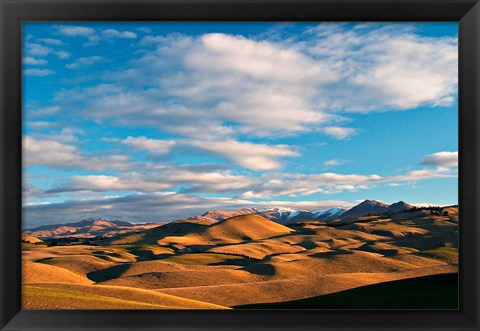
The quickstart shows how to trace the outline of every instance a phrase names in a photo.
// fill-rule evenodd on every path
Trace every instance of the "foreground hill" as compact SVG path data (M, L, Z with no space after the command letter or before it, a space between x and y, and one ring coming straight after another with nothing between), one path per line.
M22 234L22 243L37 244L45 243L42 240L38 238L31 235L26 234Z
M360 287L331 294L306 299L274 303L256 304L233 307L239 309L458 309L458 273L449 273L388 282Z
M186 246L191 245L211 245L233 243L269 238L270 237L288 234L295 231L287 227L266 219L256 214L251 214L232 217L207 227L201 229L197 231L193 231L183 236L174 236L166 237L158 241L158 245L181 244Z
M90 286L74 284L49 284L42 283L38 284L24 285L22 293L23 307L27 309L61 309L67 307L70 309L225 309L226 307L155 292L141 289L113 286Z

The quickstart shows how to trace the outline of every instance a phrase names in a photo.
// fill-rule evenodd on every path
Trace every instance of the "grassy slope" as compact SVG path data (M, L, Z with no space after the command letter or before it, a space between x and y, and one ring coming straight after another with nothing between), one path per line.
M31 284L23 286L22 293L23 307L27 309L225 309L226 307L198 301L173 296L146 290L123 287L95 285L64 284L45 283L41 284Z
M275 303L270 303L238 306L234 308L247 309L342 309L458 309L458 273L450 273L389 282L365 286L340 292L299 300Z

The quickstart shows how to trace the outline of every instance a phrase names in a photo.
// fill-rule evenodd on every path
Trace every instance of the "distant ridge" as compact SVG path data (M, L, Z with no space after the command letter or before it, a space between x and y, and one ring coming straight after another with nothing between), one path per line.
M408 210L416 207L414 207L414 206L404 202L405 201L400 201L391 205L387 208L387 211L399 212L404 210Z
M402 201L397 202L390 205L376 200L366 200L347 210L340 207L335 207L315 211L301 210L296 210L289 208L279 207L259 209L257 208L244 208L232 211L220 210L216 210L208 211L203 214L186 219L186 221L201 221L205 224L214 224L231 217L243 215L254 214L259 215L267 219L283 225L287 225L309 220L328 221L336 219L344 219L351 218L373 214L382 214L389 211L394 212L399 212L415 208L414 206Z
M168 223L168 227L173 226L178 227L180 232L183 227L182 223L186 223L197 225L209 226L233 217L245 215L258 215L268 220L284 225L294 224L299 222L312 220L321 221L331 221L337 219L346 219L375 214L382 214L388 212L399 212L416 207L403 201L396 202L390 205L376 200L366 200L347 210L340 207L335 207L313 211L303 210L297 210L284 207L262 208L243 208L236 210L209 210L202 214ZM61 224L45 225L34 228L26 229L22 233L31 235L41 239L54 238L65 238L69 237L86 238L99 236L112 237L119 234L154 228L166 223L156 223L134 224L126 221L108 220L101 218L89 218L77 222Z
M374 200L366 200L361 203L353 207L345 212L342 216L342 218L345 218L362 216L373 213L383 213L387 211L389 206L390 205Z
M89 219L84 219L78 222L64 223L60 224L44 225L34 228L25 229L25 231L29 231L33 232L36 231L51 230L62 226L73 227L78 227L91 226L97 224L105 224L110 223L111 226L115 225L118 226L133 226L133 223L122 221L113 220L113 221L100 218L87 218Z
M81 238L85 239L99 237L112 237L119 234L143 230L162 225L161 223L133 224L129 222L115 220L111 221L100 218L89 218L78 222L62 224L45 225L38 227L24 230L23 234L29 235L41 239Z

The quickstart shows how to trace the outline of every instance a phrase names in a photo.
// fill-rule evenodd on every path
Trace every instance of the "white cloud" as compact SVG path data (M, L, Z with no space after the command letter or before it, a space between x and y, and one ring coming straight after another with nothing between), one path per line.
M456 98L458 65L457 38L451 37L436 38L416 35L411 27L396 23L373 27L352 29L336 24L323 23L308 32L303 38L307 37L307 41L299 42L300 47L313 56L334 61L336 63L342 63L343 88L331 92L334 99L333 107L338 111L361 112L411 109L424 105L433 106L445 106L452 105Z
M69 52L63 51L56 51L54 54L60 59L66 59L70 58L71 54Z
M28 116L34 117L38 117L42 116L49 115L57 114L60 110L61 109L57 106L50 106L52 107L47 107L34 110L30 111L27 112Z
M24 53L25 53L27 57L42 56L46 56L52 52L51 48L40 44L28 42L24 44Z
M41 130L53 128L58 126L59 124L55 122L41 121L30 121L32 122L28 122L28 126L35 130Z
M147 151L150 155L155 156L162 155L167 153L176 145L175 141L171 140L166 140L150 139L143 136L137 137L132 137L130 136L120 142L131 147L136 150L143 150Z
M136 171L125 172L117 176L74 176L67 181L46 192L53 193L83 191L101 191L130 190L149 193L164 190L177 190L188 193L225 193L234 194L243 199L261 199L285 196L309 196L315 194L333 194L345 192L371 189L380 185L398 186L402 183L414 183L421 180L428 180L438 178L455 178L458 174L454 171L444 168L414 170L403 174L390 176L350 174L342 174L329 172L314 174L274 173L264 174L260 177L235 174L228 170L213 169L199 166L195 167L175 164L145 166ZM68 152L69 160L78 163L76 156L70 157L75 152Z
M138 31L145 33L151 33L151 29L149 28L144 27L140 27L139 29L138 27Z
M382 176L375 174L366 175L354 174L341 174L329 172L317 174L297 174L287 173L280 175L265 175L259 183L251 186L242 193L238 195L241 198L262 198L280 196L286 195L291 196L305 196L318 193L327 194L334 194L346 191L355 191L373 188L381 184L385 184L401 182L413 182L438 178L455 178L459 174L449 169L439 167L435 169L423 169L411 171L404 174L391 176Z
M177 34L144 36L140 43L154 45L142 51L140 58L132 62L132 67L110 75L111 84L84 89L66 90L57 96L64 102L75 102L83 97L82 114L98 119L110 119L122 125L147 125L185 136L206 140L219 137L232 140L237 135L261 137L280 137L313 131L322 132L336 139L345 139L357 133L355 129L332 125L340 119L349 120L341 113L401 110L415 108L422 105L439 106L452 104L456 97L457 44L454 38L422 37L400 26L386 24L384 29L361 28L349 30L341 26L319 24L318 28L307 32L297 39L293 36L268 41L217 33L194 37ZM132 88L131 81L140 86L149 86L148 90ZM84 109L96 109L87 113ZM105 91L99 94L95 89Z
M59 34L66 36L72 37L83 36L90 36L94 34L95 34L95 29L88 27L77 26L67 25L57 25L56 28Z
M440 167L457 167L458 165L458 152L454 152L442 151L444 152L439 152L431 154L425 156L421 163L423 165L435 166Z
M41 38L43 39L38 39L38 41L42 42L49 45L54 45L58 46L63 45L63 43L62 41L58 39L48 38Z
M79 169L99 171L103 171L109 169L116 169L125 170L132 166L130 165L129 158L123 155L105 154L82 154L76 146L51 139L36 139L27 136L23 138L23 147L25 158L25 166L38 165L42 165L60 169ZM58 138L65 138L63 134Z
M75 60L75 62L68 64L65 65L66 68L71 69L82 69L82 68L90 66L103 60L103 58L99 56L92 56L88 57L82 57Z
M106 29L101 32L102 36L106 37L107 38L114 38L131 39L135 39L138 37L137 36L134 32L128 31L120 31L113 29Z
M77 176L73 176L68 183L69 187L58 188L50 191L51 192L61 192L89 190L90 191L118 191L133 190L139 192L156 192L172 186L168 184L141 180L137 174L128 174L122 178L114 176L97 175Z
M321 131L327 135L331 136L333 138L341 140L344 139L348 138L356 134L357 132L355 129L351 128L332 126L328 126L330 127L326 127Z
M26 65L44 65L48 63L48 61L44 59L39 59L32 57L27 57L29 56L22 58L22 63Z
M55 71L48 69L26 69L22 71L25 76L34 76L41 77L51 75L55 73Z
M210 193L229 192L240 190L259 182L259 178L251 178L239 175L235 175L227 171L221 171L217 169L211 169L199 167L191 167L172 164L174 165L155 165L141 172L129 172L116 176L91 175L85 176L74 176L64 183L48 191L48 193L54 193L78 191L114 191L133 190L139 192L149 193L181 186L185 192L206 192Z
M337 159L330 159L332 160L328 160L323 163L325 167L333 167L341 165L352 161Z
M188 145L225 157L229 160L234 163L253 170L268 170L280 168L281 164L277 159L281 157L292 157L299 156L298 152L292 150L290 146L284 145L275 145L257 144L246 142L232 141L200 141L190 141L186 142Z

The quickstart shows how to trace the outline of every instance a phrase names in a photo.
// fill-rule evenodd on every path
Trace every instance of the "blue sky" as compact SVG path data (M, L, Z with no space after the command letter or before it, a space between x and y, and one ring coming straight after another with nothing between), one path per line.
M170 221L218 209L282 207L315 210L338 206L347 208L367 198L392 203L401 200L414 204L456 205L458 192L457 23L99 23L77 22L73 23L23 23L24 226L75 221L89 217L101 217L139 222Z

